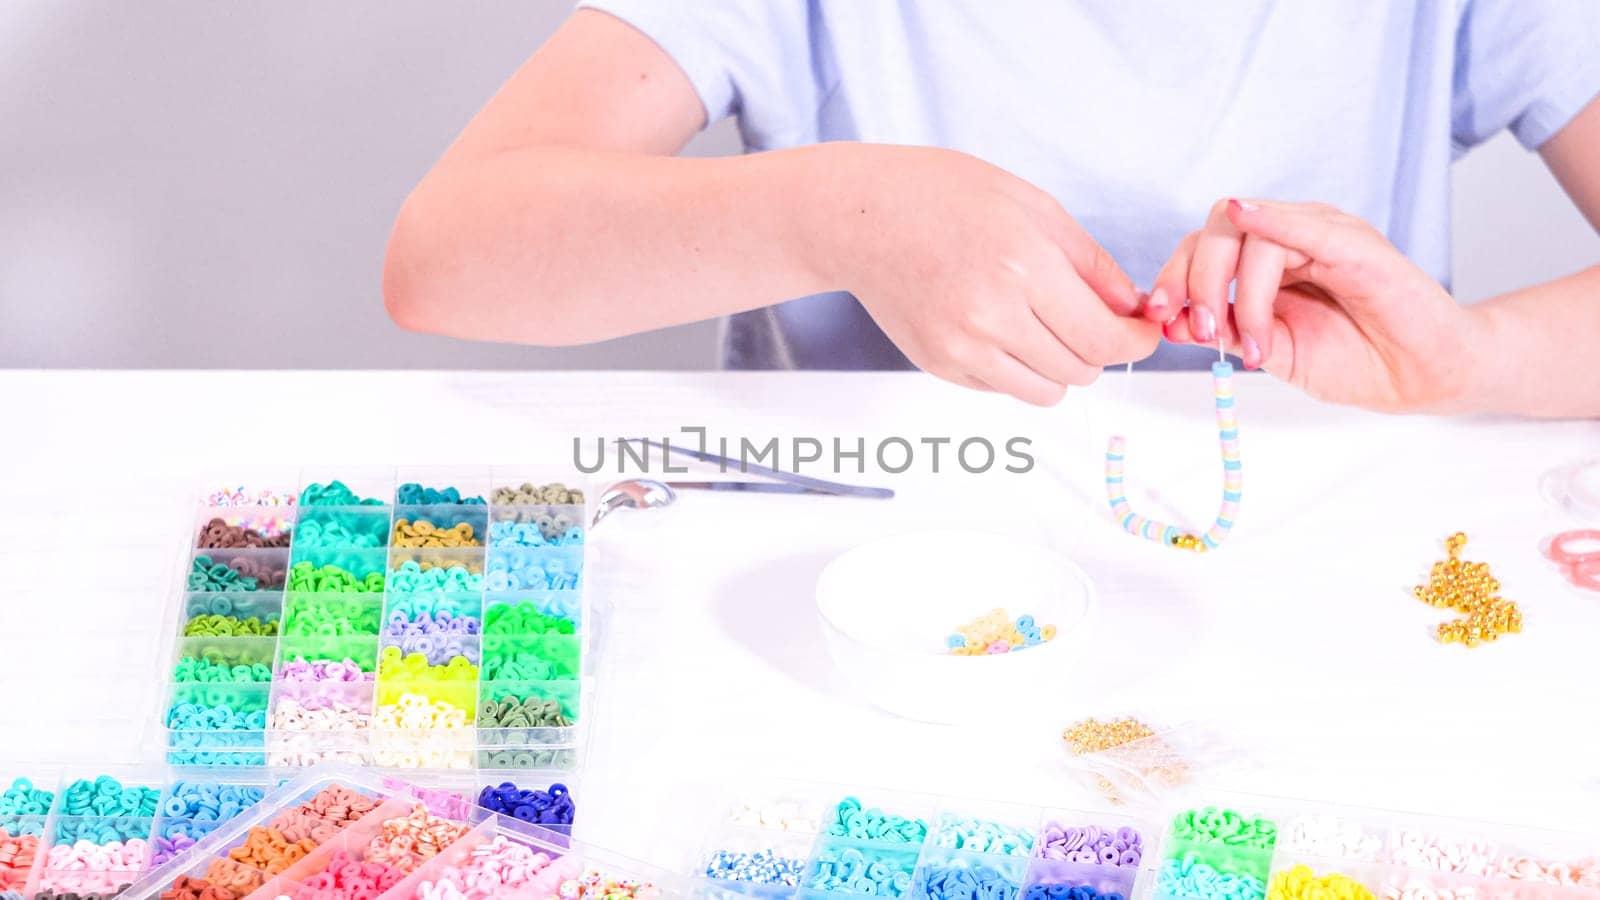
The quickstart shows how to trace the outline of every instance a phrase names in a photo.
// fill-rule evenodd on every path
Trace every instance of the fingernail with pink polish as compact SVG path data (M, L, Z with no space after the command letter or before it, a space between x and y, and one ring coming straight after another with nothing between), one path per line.
M1208 342L1214 339L1216 323L1214 315L1206 307L1196 307L1192 310L1193 320L1191 324L1195 337L1202 341Z
M1262 354L1259 346L1253 337L1245 336L1242 343L1242 360L1246 369L1251 370L1258 369L1262 362Z
M1253 212L1259 210L1259 205L1248 201L1234 198L1230 201L1235 207L1246 212Z

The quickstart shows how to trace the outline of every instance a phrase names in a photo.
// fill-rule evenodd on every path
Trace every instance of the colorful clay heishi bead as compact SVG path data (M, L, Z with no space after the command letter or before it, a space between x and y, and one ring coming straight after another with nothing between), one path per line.
M398 486L396 493L396 505L485 505L484 497L477 495L463 496L460 490L452 485L441 488L428 487L416 482L408 482Z
M92 779L85 778L74 781L61 792L59 813L64 816L81 817L110 817L125 816L149 818L155 815L160 795L158 788L136 785L125 785L111 775L102 775ZM76 836L59 833L57 839L76 840ZM130 834L122 832L115 840L125 840ZM147 837L148 831L130 836Z
M1305 815L1288 821L1278 836L1278 845L1289 852L1323 859L1377 862L1382 858L1383 836L1365 828L1358 823L1335 816L1317 815Z
M462 521L449 526L437 524L429 519L418 516L414 520L400 517L396 518L390 543L395 548L445 548L476 547L484 545L471 522Z
M1028 857L1034 849L1034 837L1032 828L1019 828L977 818L944 813L939 818L932 844L940 848L998 855Z
M177 686L165 719L168 730L168 763L179 765L263 765L268 693L265 685L190 684Z
M204 504L211 507L272 506L293 506L297 502L294 493L276 491L269 489L250 490L243 485L222 488L209 494Z
M384 574L380 571L359 577L349 570L333 564L327 564L319 567L309 561L300 561L292 565L288 574L288 590L292 593L346 593L383 592L385 585Z
M827 842L822 845L803 878L803 886L808 890L862 894L895 898L904 896L911 889L917 854L915 849L889 849L849 843Z
M210 592L247 592L281 587L284 583L284 572L281 565L267 557L256 558L242 555L234 555L229 561L222 561L210 555L199 555L192 560L185 586L186 591L197 593Z
M1222 872L1190 855L1179 859L1169 859L1163 863L1158 875L1157 896L1174 900L1264 900L1266 892L1265 882L1253 875Z
M527 822L543 826L572 826L575 816L575 806L566 785L558 782L543 789L520 788L515 783L507 781L497 785L485 786L479 794L477 804L483 808Z
M301 491L298 501L301 506L382 506L384 501L374 498L362 498L341 481L333 480L326 484L312 483Z
M1500 855L1494 844L1474 839L1453 839L1414 829L1402 829L1395 834L1390 846L1389 862L1410 868L1484 877L1492 874Z
M820 830L820 820L808 811L806 805L793 800L778 800L764 803L739 802L731 808L727 820L731 824L747 827L786 831L796 831L814 834Z
M509 690L492 692L498 696L486 696L480 699L477 721L478 729L525 729L570 727L575 721L576 690L564 699L545 695L546 691L528 687L519 691ZM523 692L522 698L516 695Z
M322 872L305 877L290 900L330 900L334 898L371 898L389 890L405 878L409 868L391 865L369 858L357 858L342 848L331 853L326 867Z
M279 632L279 622L275 620L266 620L253 616L245 618L229 615L199 615L190 619L183 628L182 637L230 636L234 637L257 636L276 636Z
M498 551L491 549L485 582L487 589L494 592L548 590L575 590L581 585L581 558L558 551L520 550Z
M491 495L492 503L498 506L523 506L544 504L553 505L581 505L585 502L582 491L570 488L560 483L553 483L537 486L530 482L525 482L517 487L503 486L494 489Z
M31 779L24 777L14 778L10 785L0 796L0 830L14 836L26 834L39 834L37 822L49 812L55 798L54 792L37 787Z
M195 547L199 549L234 549L251 547L268 548L283 548L290 546L291 530L286 524L281 530L261 529L234 524L221 517L213 517L198 530Z
M257 683L270 682L272 678L271 666L263 663L229 665L201 657L185 656L180 658L174 668L173 677L175 682L244 683Z
M89 892L114 894L132 882L144 867L148 852L147 842L140 837L125 841L95 842L79 840L70 844L60 843L53 845L47 853L40 879L40 889L44 892L84 894Z
M1270 879L1267 894L1268 900L1376 900L1374 893L1358 881L1340 872L1319 876L1307 865L1297 865L1289 869L1275 873Z
M553 860L549 855L501 836L473 848L469 857L459 866L444 866L417 883L416 896L419 900L495 900L512 895L533 876L548 868Z
M286 603L282 633L287 636L335 637L378 634L381 616L381 600L376 597L369 598L358 595L295 595Z
M1023 900L1124 900L1124 894L1114 891L1098 891L1093 886L1061 883L1042 883L1032 884L1022 892Z
M387 864L406 872L412 871L419 863L437 855L472 829L465 822L456 822L434 815L422 803L416 803L408 815L385 820L363 853L363 860Z
M942 865L929 865L920 872L914 891L915 896L929 900L1013 900L1018 894L1020 875L1009 877L998 869L987 865L968 865L961 862Z
M576 629L575 623L567 618L542 611L539 604L529 599L512 603L490 604L484 610L483 632L487 634L504 635L574 634Z
M324 681L349 682L374 681L377 674L349 657L338 660L307 660L302 657L296 657L280 664L278 674L279 680L289 682L317 682Z
M1003 609L998 608L959 627L946 640L946 651L952 655L972 656L1005 653L1028 648L1053 640L1058 632L1055 624L1037 625L1032 615L1023 614L1012 620Z
M573 751L567 748L549 749L540 749L528 747L520 747L513 749L503 749L499 750L481 749L476 756L478 768L495 770L568 769L573 767L575 759Z
M720 880L767 886L798 887L805 867L805 860L780 854L769 848L753 852L719 850L712 854L701 872L705 877Z
M426 681L476 681L479 676L479 667L461 652L445 655L442 662L434 662L434 655L419 649L407 653L399 646L385 646L379 656L378 675L380 680L415 682ZM447 636L438 636L439 647L448 647ZM426 635L402 640L425 640ZM455 641L469 640L460 636L454 636Z
M1069 826L1053 821L1044 826L1038 856L1042 859L1063 861L1081 864L1137 868L1142 861L1144 849L1142 835L1131 827L1103 828L1092 825L1081 827Z
M575 510L571 513L553 510L534 514L528 521L498 520L489 524L489 546L499 549L557 546L576 546L584 543L584 530L581 524L581 510Z
M380 766L399 768L466 768L472 766L474 743L471 712L453 702L426 694L427 686L413 683L403 688L391 689L393 697L381 698L375 712L373 761ZM380 694L386 690L380 683Z
M878 808L864 808L860 800L854 797L846 797L835 806L825 821L824 832L831 836L860 840L869 840L890 843L922 844L926 837L929 827L924 820L886 813Z
M440 564L406 560L389 573L386 589L394 593L430 593L451 592L478 593L484 590L485 579L476 562L447 560Z

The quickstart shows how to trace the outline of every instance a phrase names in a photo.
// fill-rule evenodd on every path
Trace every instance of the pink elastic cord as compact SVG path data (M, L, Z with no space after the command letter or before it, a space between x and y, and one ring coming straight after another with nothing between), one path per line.
M1591 559L1600 560L1600 548L1583 552L1572 552L1567 549L1569 544L1588 542L1600 545L1600 529L1580 529L1561 533L1551 539L1546 555L1555 562L1568 566L1577 565Z

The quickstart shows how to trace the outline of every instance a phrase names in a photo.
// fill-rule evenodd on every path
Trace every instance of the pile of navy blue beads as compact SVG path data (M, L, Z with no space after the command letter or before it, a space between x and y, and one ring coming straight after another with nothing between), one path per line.
M1025 891L1023 900L1123 900L1123 895L1116 892L1099 892L1094 888L1086 885L1072 886L1061 884L1034 884Z
M763 885L797 887L804 865L803 861L779 855L770 850L765 849L754 853L718 850L706 865L704 873L709 878Z
M504 782L497 786L486 786L480 793L477 803L480 807L530 823L547 827L572 825L575 817L575 806L567 785L554 783L544 790L523 789L510 782Z

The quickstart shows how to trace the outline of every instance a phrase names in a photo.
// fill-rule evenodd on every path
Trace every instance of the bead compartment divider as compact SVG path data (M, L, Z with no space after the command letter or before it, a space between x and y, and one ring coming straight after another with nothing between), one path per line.
M869 896L852 891L808 888L824 854L836 849L856 849L866 853L885 853L898 857L911 876L910 887L900 896L908 900L925 895L924 880L934 866L987 867L995 870L1017 887L1013 900L1034 883L1086 884L1099 890L1116 890L1131 899L1153 879L1154 849L1161 833L1157 823L1118 811L1093 811L1053 806L1008 803L848 786L785 783L756 791L757 805L766 808L781 806L796 808L821 827L817 831L785 829L732 822L736 804L725 803L716 808L716 818L705 827L706 837L689 863L699 893L706 897L839 898ZM1139 866L1077 864L1041 858L1047 824L1069 827L1133 828L1140 833L1145 853ZM888 814L922 819L929 828L923 841L908 844L827 835L829 815L845 797L857 797L865 808L877 808ZM715 879L704 875L705 866L719 850L754 852L766 849L804 861L799 887L752 884ZM1034 843L1027 855L1007 855L938 846L939 826L946 815L995 823L1029 832Z
M585 584L591 562L586 533L583 545L502 550L488 546L493 521L527 521L545 513L565 515L587 531L590 485L557 467L399 467L319 466L248 487L298 497L308 485L340 480L359 497L381 499L383 504L352 506L206 506L202 498L185 539L190 567L199 556L219 563L245 558L288 571L297 562L341 565L360 578L371 572L384 572L384 592L318 593L290 590L275 583L250 591L188 591L188 568L179 579L176 621L166 630L172 645L163 657L167 684L159 713L169 765L296 767L328 758L398 768L576 769L592 713L598 625ZM373 682L289 682L282 677L283 665L293 658L338 660L348 655L364 669L376 672L383 648L407 639L382 633L397 605L448 598L481 625L486 609L523 601L574 622L573 636L551 641L479 635L461 637L463 655L481 668L471 693L436 681L378 676ZM434 488L456 486L464 497L492 498L494 488L524 483L560 481L585 490L586 505L396 504L398 485L415 482ZM378 729L374 723L388 686L439 692L462 702L469 724L462 734L440 729ZM270 644L273 677L265 691L253 684L178 683L173 675L179 659L191 650L256 662ZM571 725L481 729L476 726L482 699L520 691L559 700ZM198 549L198 533L214 516L250 526L283 519L295 529L288 547L244 550ZM489 565L510 558L556 560L578 576L576 585L561 590L493 590L487 582ZM393 573L404 561L461 562L485 580L483 591L390 591ZM250 710L265 709L264 729L183 728L170 718L175 704L193 700L235 699ZM549 679L490 680L481 669L486 645L577 658ZM282 729L274 724L285 703L323 695L354 706L360 725L321 731ZM396 520L420 518L445 526L468 521L481 545L456 548L393 547ZM277 622L277 636L187 638L181 633L192 616L221 611ZM380 538L376 548L322 548L302 543L300 528L307 522L334 523ZM335 611L359 614L361 635L286 635L309 615Z
M527 823L477 807L469 794L445 796L446 791L467 791L474 780L459 777L465 773L442 773L439 787L426 788L404 779L338 762L326 762L298 770L296 776L268 793L262 802L220 828L168 863L143 874L123 896L131 898L157 897L178 875L202 875L213 862L227 856L227 850L244 842L252 828L267 824L283 811L292 808L329 787L343 786L382 802L387 809L409 811L413 802L422 802L434 815L472 828L437 856L421 861L418 868L381 895L381 900L411 900L420 882L437 876L445 867L462 862L476 845L501 837L573 864L601 868L609 877L626 877L648 881L660 888L663 897L690 897L688 881L651 865L575 839L566 834ZM381 823L384 814L375 811L344 829L334 839L321 843L313 852L245 897L271 897L294 893L313 872L317 860L325 861L336 849L362 845L361 836L371 834Z

